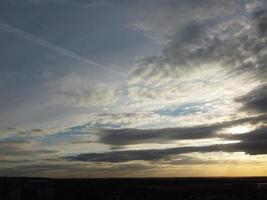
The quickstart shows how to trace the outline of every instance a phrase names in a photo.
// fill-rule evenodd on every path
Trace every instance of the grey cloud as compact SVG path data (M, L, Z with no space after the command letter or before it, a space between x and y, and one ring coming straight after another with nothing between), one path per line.
M262 10L256 12L252 18L244 20L240 12L236 15L230 18L221 16L211 21L201 21L202 14L199 13L200 17L192 21L183 16L175 21L171 22L170 26L175 26L180 20L184 20L184 24L182 28L173 31L175 32L167 44L163 46L163 50L161 55L153 57L146 57L140 60L136 69L129 77L129 81L135 83L142 83L141 81L147 83L152 80L163 80L171 77L177 79L182 76L185 76L192 71L192 69L197 68L203 64L209 64L220 63L229 70L229 77L238 75L244 72L250 72L252 77L256 76L262 80L266 78L266 35L266 10ZM217 9L209 9L207 5L213 6L214 2L203 1L207 7L203 7L203 12L207 13L212 12ZM227 4L226 8L231 8L229 1L218 3L220 8ZM156 27L155 32L162 30L162 26L158 26L158 31ZM179 8L176 8L178 13ZM235 7L241 5L235 5ZM193 12L187 12L190 14Z
M253 90L244 96L241 97L237 99L237 101L243 103L242 111L243 110L262 113L266 113L267 111L267 85L263 85Z
M77 161L98 162L109 162L113 163L122 162L126 162L135 160L152 161L167 160L171 160L171 156L176 156L180 154L183 154L197 152L207 152L222 151L224 146L216 145L212 145L214 146L194 147L183 147L173 148L161 150L135 150L121 151L117 151L102 153L96 153L80 154L76 156L65 157L65 159L70 160ZM236 149L237 148L233 149L231 151L235 151Z
M148 10L142 11L135 24L136 28L140 29L146 32L151 35L162 38L163 37L167 38L181 33L183 36L183 28L188 27L188 24L198 22L202 24L209 22L218 18L222 18L234 14L240 10L240 2L236 1L228 0L224 1L216 0L203 0L199 1L189 0L155 0Z
M39 132L37 133L42 132L44 131L41 129L33 129L30 131L35 132Z
M236 125L247 123L253 124L261 122L266 122L267 120L266 115L262 115L255 117L251 117L220 123L209 125L198 126L192 127L183 127L185 128L179 127L172 128L152 129L103 129L99 131L100 142L103 143L113 145L127 145L131 144L152 143L166 143L170 141L177 140L189 140L210 138L217 137L226 137L223 135L217 135L216 132L224 128L230 127Z
M157 160L165 158L170 155L177 153L187 153L192 151L192 149L187 147L183 147L185 148L172 149L162 150L140 150L122 151L118 151L103 153L95 153L81 154L76 156L70 157L66 157L66 159L71 160L78 161L99 162L110 162L114 163L119 162L124 162L136 160L144 160L148 161Z
M35 136L33 135L37 136L35 135L40 135L44 133L44 131L40 129L33 129L29 130L25 130L16 132L20 135L28 135Z
M80 154L76 156L66 157L67 160L79 161L96 162L109 162L113 163L122 162L126 162L136 160L152 161L167 160L171 160L171 157L176 155L190 153L199 152L203 153L210 152L216 152L220 151L227 152L244 152L251 155L267 154L267 149L266 145L267 139L267 128L265 127L250 133L245 134L241 136L236 136L233 138L241 140L241 142L232 144L224 144L207 146L195 147L189 146L191 147L182 147L172 148L161 150L137 150L117 151L101 153L96 153Z
M1 152L0 155L7 156L30 156L28 157L36 156L51 154L59 153L57 152L59 151L49 150L24 150L13 148L11 149L6 149Z
M0 155L3 156L32 156L44 154L52 154L57 153L57 151L45 149L46 148L37 148L36 146L32 146L30 145L35 144L35 141L29 140L21 140L17 139L19 140L1 140L0 143Z
M115 102L116 100L116 91L113 89L105 87L102 87L94 85L90 85L88 84L88 80L82 78L79 74L75 73L70 73L61 79L54 82L50 84L57 94L65 98L67 100L66 101L78 106L90 106L88 105L97 106L102 106L109 105Z
M227 147L225 149L229 151L243 151L251 155L266 154L267 154L267 145L266 147L267 141L267 127L262 127L258 129L249 133L240 135L232 135L231 138L240 140L243 141L237 144L229 145L229 147L225 146Z
M10 136L19 136L17 137L24 136L24 137L31 136L37 136L44 135L45 133L45 131L41 129L35 128L36 129L25 130L27 129L22 130L24 129L20 129L9 127L11 128L0 129L0 135L3 136L9 137Z
M249 12L254 12L260 10L265 7L267 6L267 2L264 0L246 0L246 5L245 3L246 9Z
M266 9L261 9L263 10L260 10L254 13L254 14L253 18L258 28L259 33L261 36L265 36L267 31L267 14Z
M185 139L199 139L212 137L215 131L220 129L222 127L219 125L212 126L208 126L183 128L175 128L153 129L106 129L101 132L103 135L100 140L102 143L116 145L138 144L143 143L165 143L172 140Z

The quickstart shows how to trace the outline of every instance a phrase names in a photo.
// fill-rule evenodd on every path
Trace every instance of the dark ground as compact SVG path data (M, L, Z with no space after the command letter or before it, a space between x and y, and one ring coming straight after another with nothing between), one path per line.
M253 199L254 200L259 200L267 199L267 178L147 178L125 179L56 179L34 178L0 178L0 200L56 200L60 199L67 200L103 200L139 200L162 199L167 200L178 199L187 200L185 199L208 200L214 199L219 200L234 200L238 199L247 200Z

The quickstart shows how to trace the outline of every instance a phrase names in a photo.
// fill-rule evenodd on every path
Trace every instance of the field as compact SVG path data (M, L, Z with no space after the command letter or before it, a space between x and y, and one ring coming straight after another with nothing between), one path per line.
M233 200L237 199L248 200L252 199L257 200L267 199L267 178L139 178L131 179L127 178L123 179L57 179L35 178L0 178L0 200L57 200L62 199L67 200L71 199L80 200L87 200L91 199L96 200L150 200L154 200L163 199L170 200L174 199L179 200L193 199L198 200L210 200L214 199L219 200Z

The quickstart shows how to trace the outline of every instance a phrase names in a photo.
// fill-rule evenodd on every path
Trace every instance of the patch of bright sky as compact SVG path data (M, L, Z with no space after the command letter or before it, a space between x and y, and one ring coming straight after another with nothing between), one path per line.
M174 116L180 116L192 114L201 113L205 113L209 111L208 107L206 107L206 104L201 104L197 103L195 104L191 103L193 104L186 104L179 106L170 108L162 109L154 112L161 115Z
M228 162L237 163L243 163L248 162L246 163L251 163L252 161L258 163L266 163L266 160L267 156L265 155L251 155L247 154L244 152L235 152L231 153L225 152L218 152L200 153L197 152L195 153L184 154L186 155L206 161L213 161L217 163L224 163Z
M232 127L225 128L218 133L221 134L233 134L231 135L245 134L250 132L256 129L257 129L258 126L257 125L247 124L241 124L243 125L230 126Z
M140 150L159 149L164 149L180 147L197 147L214 145L219 144L232 144L241 142L238 140L226 140L219 138L211 138L207 139L203 139L187 140L171 141L165 144L163 143L150 143L138 144L121 146L119 151L122 150Z

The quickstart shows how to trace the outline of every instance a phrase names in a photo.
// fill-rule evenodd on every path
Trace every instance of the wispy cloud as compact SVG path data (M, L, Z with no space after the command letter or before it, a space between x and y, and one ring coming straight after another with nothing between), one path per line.
M34 119L28 120L34 125L24 129L14 125L17 129L1 129L0 158L7 164L24 159L33 161L32 166L25 162L21 169L18 164L5 170L0 167L0 174L14 173L27 175L38 174L39 169L43 175L67 174L71 172L73 176L90 171L107 175L120 172L128 173L152 170L161 173L161 169L177 169L185 164L187 168L200 164L211 167L224 162L245 162L251 165L267 162L266 134L267 128L266 106L267 92L266 82L267 72L266 68L267 56L267 17L266 2L261 0L234 1L208 0L197 1L191 0L157 0L148 2L149 8L141 4L137 17L127 13L134 22L134 31L138 30L158 44L163 49L155 56L142 56L133 61L129 73L125 75L121 72L108 66L98 63L26 31L0 21L0 30L7 32L82 63L108 72L100 81L93 73L89 75L78 69L58 69L59 73L44 84L55 103L51 110L57 110L48 117L63 118L64 123L50 122L48 126L37 126ZM35 4L46 4L45 9L50 4L90 7L108 4L113 1L31 0L26 0L27 8ZM95 24L111 30L108 34L112 34L113 23L107 24ZM65 120L64 111L69 109L71 117ZM95 9L88 9L93 17ZM30 156L40 157L34 162ZM43 116L46 112L38 109ZM54 10L60 7L53 5ZM24 112L15 115L23 116ZM130 11L126 8L123 13Z
M45 47L61 54L72 58L78 61L89 65L90 66L96 67L102 69L111 73L114 75L121 77L125 77L125 75L119 71L115 70L110 67L100 64L87 58L81 56L72 51L71 51L60 46L54 44L42 38L18 28L3 22L0 22L0 30L2 30L13 34L19 37L23 38L41 46Z

